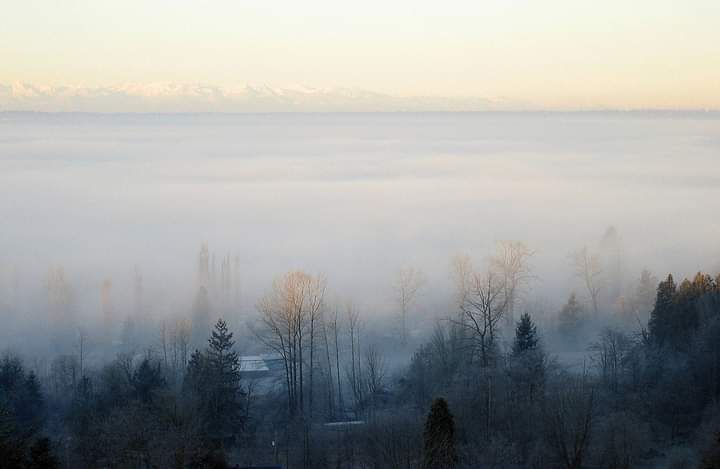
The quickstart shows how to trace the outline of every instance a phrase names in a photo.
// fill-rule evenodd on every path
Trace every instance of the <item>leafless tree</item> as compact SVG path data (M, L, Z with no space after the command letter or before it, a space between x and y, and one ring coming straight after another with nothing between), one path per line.
M384 383L386 371L384 357L376 345L371 345L366 349L365 356L365 385L371 400L372 409L376 404L376 400L379 394L384 388Z
M595 254L591 253L586 246L571 255L572 264L574 268L576 276L580 278L587 291L592 303L593 309L593 313L597 316L599 308L598 303L599 296L601 289L601 280L602 270L599 257Z
M169 369L168 355L169 349L169 332L168 328L167 321L163 319L160 324L159 338L161 351L163 356L163 366L165 370Z
M84 366L85 350L87 343L87 333L83 328L79 328L78 331L77 345L79 366L80 378L84 378Z
M339 317L339 312L336 306L333 311L332 322L332 330L334 338L335 358L336 376L337 382L338 404L341 411L344 410L344 405L342 391L340 367L340 359L339 336L339 325L338 321Z
M335 411L334 384L333 368L330 351L331 346L328 331L329 326L327 317L323 311L321 314L321 319L320 324L324 349L326 373L327 400L329 415L334 415Z
M568 469L581 469L590 441L593 424L594 399L594 392L584 375L580 377L569 377L561 383L558 383L557 388L551 395L545 409L545 435L552 450L562 466Z
M505 316L506 322L510 327L514 326L514 312L517 300L521 293L521 289L530 281L531 275L530 260L534 254L522 241L505 240L498 242L495 255L490 260L490 267L500 279L506 304L506 312Z
M470 257L464 254L454 256L451 262L452 275L456 286L456 299L459 310L462 310L466 298L472 287L474 272L473 266Z
M348 376L355 399L356 404L360 404L362 400L363 392L361 384L362 378L362 372L360 364L360 332L361 324L359 312L351 303L348 303L346 309L347 330L350 342L351 352L351 363L348 372Z
M462 302L460 307L461 319L454 322L468 332L467 338L471 340L473 352L477 351L480 355L481 363L485 367L490 364L492 352L495 346L499 323L505 313L507 306L507 298L504 293L504 282L491 270L481 274L471 269L467 271L467 264L462 260L463 276L458 278Z
M425 277L421 270L411 267L406 267L399 270L395 283L395 289L397 301L400 308L401 322L401 340L403 345L407 343L407 338L408 334L407 327L407 316L416 298L418 291L425 283Z
M312 382L315 324L322 309L326 281L321 277L297 271L288 273L274 281L271 291L258 303L258 309L261 313L261 328L255 332L259 339L282 357L285 369L289 415L294 416L305 411L304 389L305 369L304 352L309 347L310 359L310 381Z
M598 369L601 377L606 386L613 391L618 391L621 375L628 355L631 347L631 341L625 334L617 330L610 328L606 328L601 334L599 340L591 345L590 350L593 353L591 357Z

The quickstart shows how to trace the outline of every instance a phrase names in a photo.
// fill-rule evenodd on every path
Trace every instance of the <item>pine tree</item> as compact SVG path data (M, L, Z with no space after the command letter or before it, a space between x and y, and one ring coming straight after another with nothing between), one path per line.
M536 327L528 313L524 313L516 324L515 339L513 345L513 354L520 354L526 351L535 349L538 344L537 332Z
M133 374L132 383L137 398L144 403L151 403L153 399L155 392L159 389L165 386L165 380L162 375L159 362L154 367L147 358L142 361L140 365Z
M447 402L442 398L436 398L433 403L425 424L424 435L424 454L423 469L451 469L456 467L458 463L458 458L454 444L454 424L453 417L448 408Z
M193 398L201 413L208 432L211 436L221 439L235 435L241 430L243 422L241 416L243 392L240 383L240 366L238 354L233 350L234 342L225 322L221 318L216 324L208 341L208 347L202 352L196 350L192 355L188 364L184 385Z
M241 404L240 399L242 392L240 385L240 366L238 354L233 350L234 342L232 338L233 334L228 331L227 325L224 320L219 319L216 324L209 340L209 346L207 350L207 357L209 369L209 375L212 388L210 405L211 419L216 424L218 429L226 433L234 434L240 424L240 416Z
M581 315L583 311L582 307L578 301L575 293L573 292L570 296L567 303L564 306L558 315L560 332L567 335L572 335L576 333L579 326L580 325Z
M211 308L209 296L207 288L204 286L200 286L198 290L193 304L192 323L192 335L191 342L194 347L200 347L205 342L207 335L210 330L210 312Z
M671 273L665 281L660 282L657 288L655 304L650 316L649 327L650 338L655 345L662 346L669 339L673 332L672 318L676 293L676 286Z
M30 449L30 460L26 467L29 469L52 469L60 467L59 463L55 456L52 453L49 438L40 438L34 442Z

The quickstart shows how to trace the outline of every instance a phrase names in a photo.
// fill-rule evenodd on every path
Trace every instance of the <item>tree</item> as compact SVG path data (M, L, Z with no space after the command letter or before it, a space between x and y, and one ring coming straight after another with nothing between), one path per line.
M149 359L145 358L133 373L131 383L135 391L136 398L142 402L148 404L152 403L155 392L166 385L160 367L160 363L156 363L153 367Z
M597 255L603 267L603 296L610 305L615 302L622 296L623 274L623 247L622 240L614 226L608 227L600 241Z
M513 354L520 354L529 350L535 349L538 345L537 330L536 326L528 313L524 313L516 324L515 339L513 345Z
M601 289L601 280L602 270L600 260L598 256L590 252L586 246L571 255L572 262L575 270L575 274L581 279L583 284L586 289L591 301L594 315L597 316L599 309L599 296Z
M114 331L115 311L113 296L113 292L112 279L107 278L102 282L101 295L101 299L103 323L103 331L105 340L110 340Z
M423 435L424 439L424 446L423 469L451 469L457 467L458 463L458 458L454 444L454 424L453 417L449 410L447 403L444 398L438 398L433 401L431 409L426 421Z
M720 432L717 432L714 436L712 443L704 452L702 459L701 465L701 469L720 469Z
M193 347L198 347L204 343L210 331L210 311L211 307L207 287L201 285L198 289L194 302L193 307L191 331Z
M529 260L535 254L523 242L519 241L506 240L498 243L495 255L490 259L490 267L501 278L505 300L507 305L505 317L507 324L511 327L514 321L514 312L517 300L521 289L531 278Z
M644 327L649 319L650 314L653 308L658 280L649 270L643 268L635 292L633 304L633 308L637 318Z
M668 339L672 333L672 319L676 290L676 286L673 278L670 273L666 280L659 283L657 289L655 304L650 316L649 327L650 337L654 344L661 347Z
M621 375L628 355L630 351L631 343L630 339L622 332L611 328L606 328L600 335L599 340L590 346L590 350L593 354L591 358L599 370L603 382L612 392L617 392L619 387Z
M384 358L377 346L371 345L366 349L365 356L365 384L369 397L370 403L373 409L377 404L377 398L384 390L384 383L386 371Z
M244 393L240 383L240 366L238 354L233 350L234 344L232 338L233 334L228 331L226 323L220 318L216 324L208 341L208 346L204 352L197 350L193 353L189 361L185 379L185 385L199 410L208 433L213 437L222 441L228 437L233 437L241 431L243 425L242 398Z
M483 275L470 268L463 262L456 262L456 269L458 265L462 267L462 276L458 275L457 280L460 293L460 301L461 317L454 322L468 333L468 338L471 342L473 351L479 352L482 366L485 367L489 366L495 351L498 326L507 308L507 298L504 294L504 282L490 269Z
M576 334L580 324L581 316L583 311L582 307L578 301L575 293L573 292L566 303L558 314L559 329L562 334L569 336Z
M209 397L209 419L220 434L235 434L241 426L241 413L242 405L240 399L242 395L242 390L240 384L240 369L239 356L233 349L234 345L233 334L228 331L226 322L219 318L209 340L209 346L207 350L207 360L209 383L211 390Z
M569 377L554 390L545 407L545 436L550 449L554 452L561 465L567 469L581 469L590 441L593 424L594 398L594 392L587 382L586 376L577 378Z
M47 438L38 438L33 444L30 449L30 460L27 465L28 469L50 469L59 468L60 465L57 459L52 453L50 445L50 440Z
M401 323L401 342L404 346L407 342L408 337L407 324L407 316L411 307L415 300L418 290L425 284L425 276L421 271L412 267L401 268L397 276L395 287L398 303L400 307Z
M274 281L271 291L263 297L258 305L258 309L261 313L261 328L255 331L257 336L266 346L280 355L284 362L288 409L291 416L305 412L305 374L307 370L305 352L309 349L310 359L314 361L315 332L315 322L319 318L324 304L325 280L320 276L313 276L303 272L297 271L288 273ZM310 363L310 375L315 363Z

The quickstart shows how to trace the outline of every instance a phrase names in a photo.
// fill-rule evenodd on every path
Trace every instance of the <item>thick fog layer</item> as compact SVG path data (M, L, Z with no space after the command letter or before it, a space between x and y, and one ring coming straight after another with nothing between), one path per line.
M373 322L396 311L392 282L403 266L422 270L427 280L419 294L418 315L428 322L453 310L450 258L462 252L481 262L493 253L497 240L521 240L535 252L531 264L533 276L523 301L555 313L574 288L582 298L582 286L573 275L568 254L584 246L596 247L610 225L616 228L621 243L623 275L634 279L645 266L659 278L671 272L682 278L700 269L715 272L720 268L720 117L715 114L422 114L120 115L8 113L0 116L0 262L2 302L13 316L2 318L7 344L16 343L13 324L43 316L36 311L45 308L49 267L62 266L74 293L79 318L91 320L100 313L102 282L112 279L117 310L129 309L136 269L143 277L147 310L158 315L189 313L196 290L197 260L202 242L220 259L227 254L238 256L240 304L235 321L254 315L256 303L275 277L295 268L327 277L329 297L353 301Z

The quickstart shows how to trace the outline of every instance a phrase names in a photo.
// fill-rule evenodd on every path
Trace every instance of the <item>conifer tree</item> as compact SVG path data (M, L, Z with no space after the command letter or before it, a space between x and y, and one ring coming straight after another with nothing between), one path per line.
M132 380L132 384L135 390L136 397L144 403L152 403L154 395L157 390L165 386L165 380L162 375L159 361L154 367L146 357L140 364L133 374Z
M558 316L560 330L563 334L570 335L574 334L579 326L583 310L581 305L577 300L576 294L573 292L570 296L567 303L563 307Z
M242 426L242 399L243 393L240 383L240 365L238 353L233 350L234 342L225 322L220 318L214 328L208 341L208 346L203 353L196 350L192 355L188 365L185 384L194 398L203 415L209 434L219 438L223 438L237 434Z
M433 403L425 424L424 435L424 452L423 469L451 469L457 467L458 459L454 444L454 424L453 417L449 410L447 403L444 398L436 398Z
M240 366L238 353L233 350L234 342L232 338L233 334L228 331L227 325L224 320L219 318L209 340L209 347L207 351L211 382L213 387L211 404L212 408L213 420L222 428L231 432L235 430L240 422L240 410L241 406L240 399L242 393L240 385Z
M526 351L535 349L538 344L537 332L536 327L528 313L523 313L516 325L515 337L513 345L513 354L520 354Z
M649 324L649 330L651 339L656 345L661 346L666 342L672 333L672 318L676 293L676 286L671 273L665 281L659 283L656 296L655 305L651 313Z

